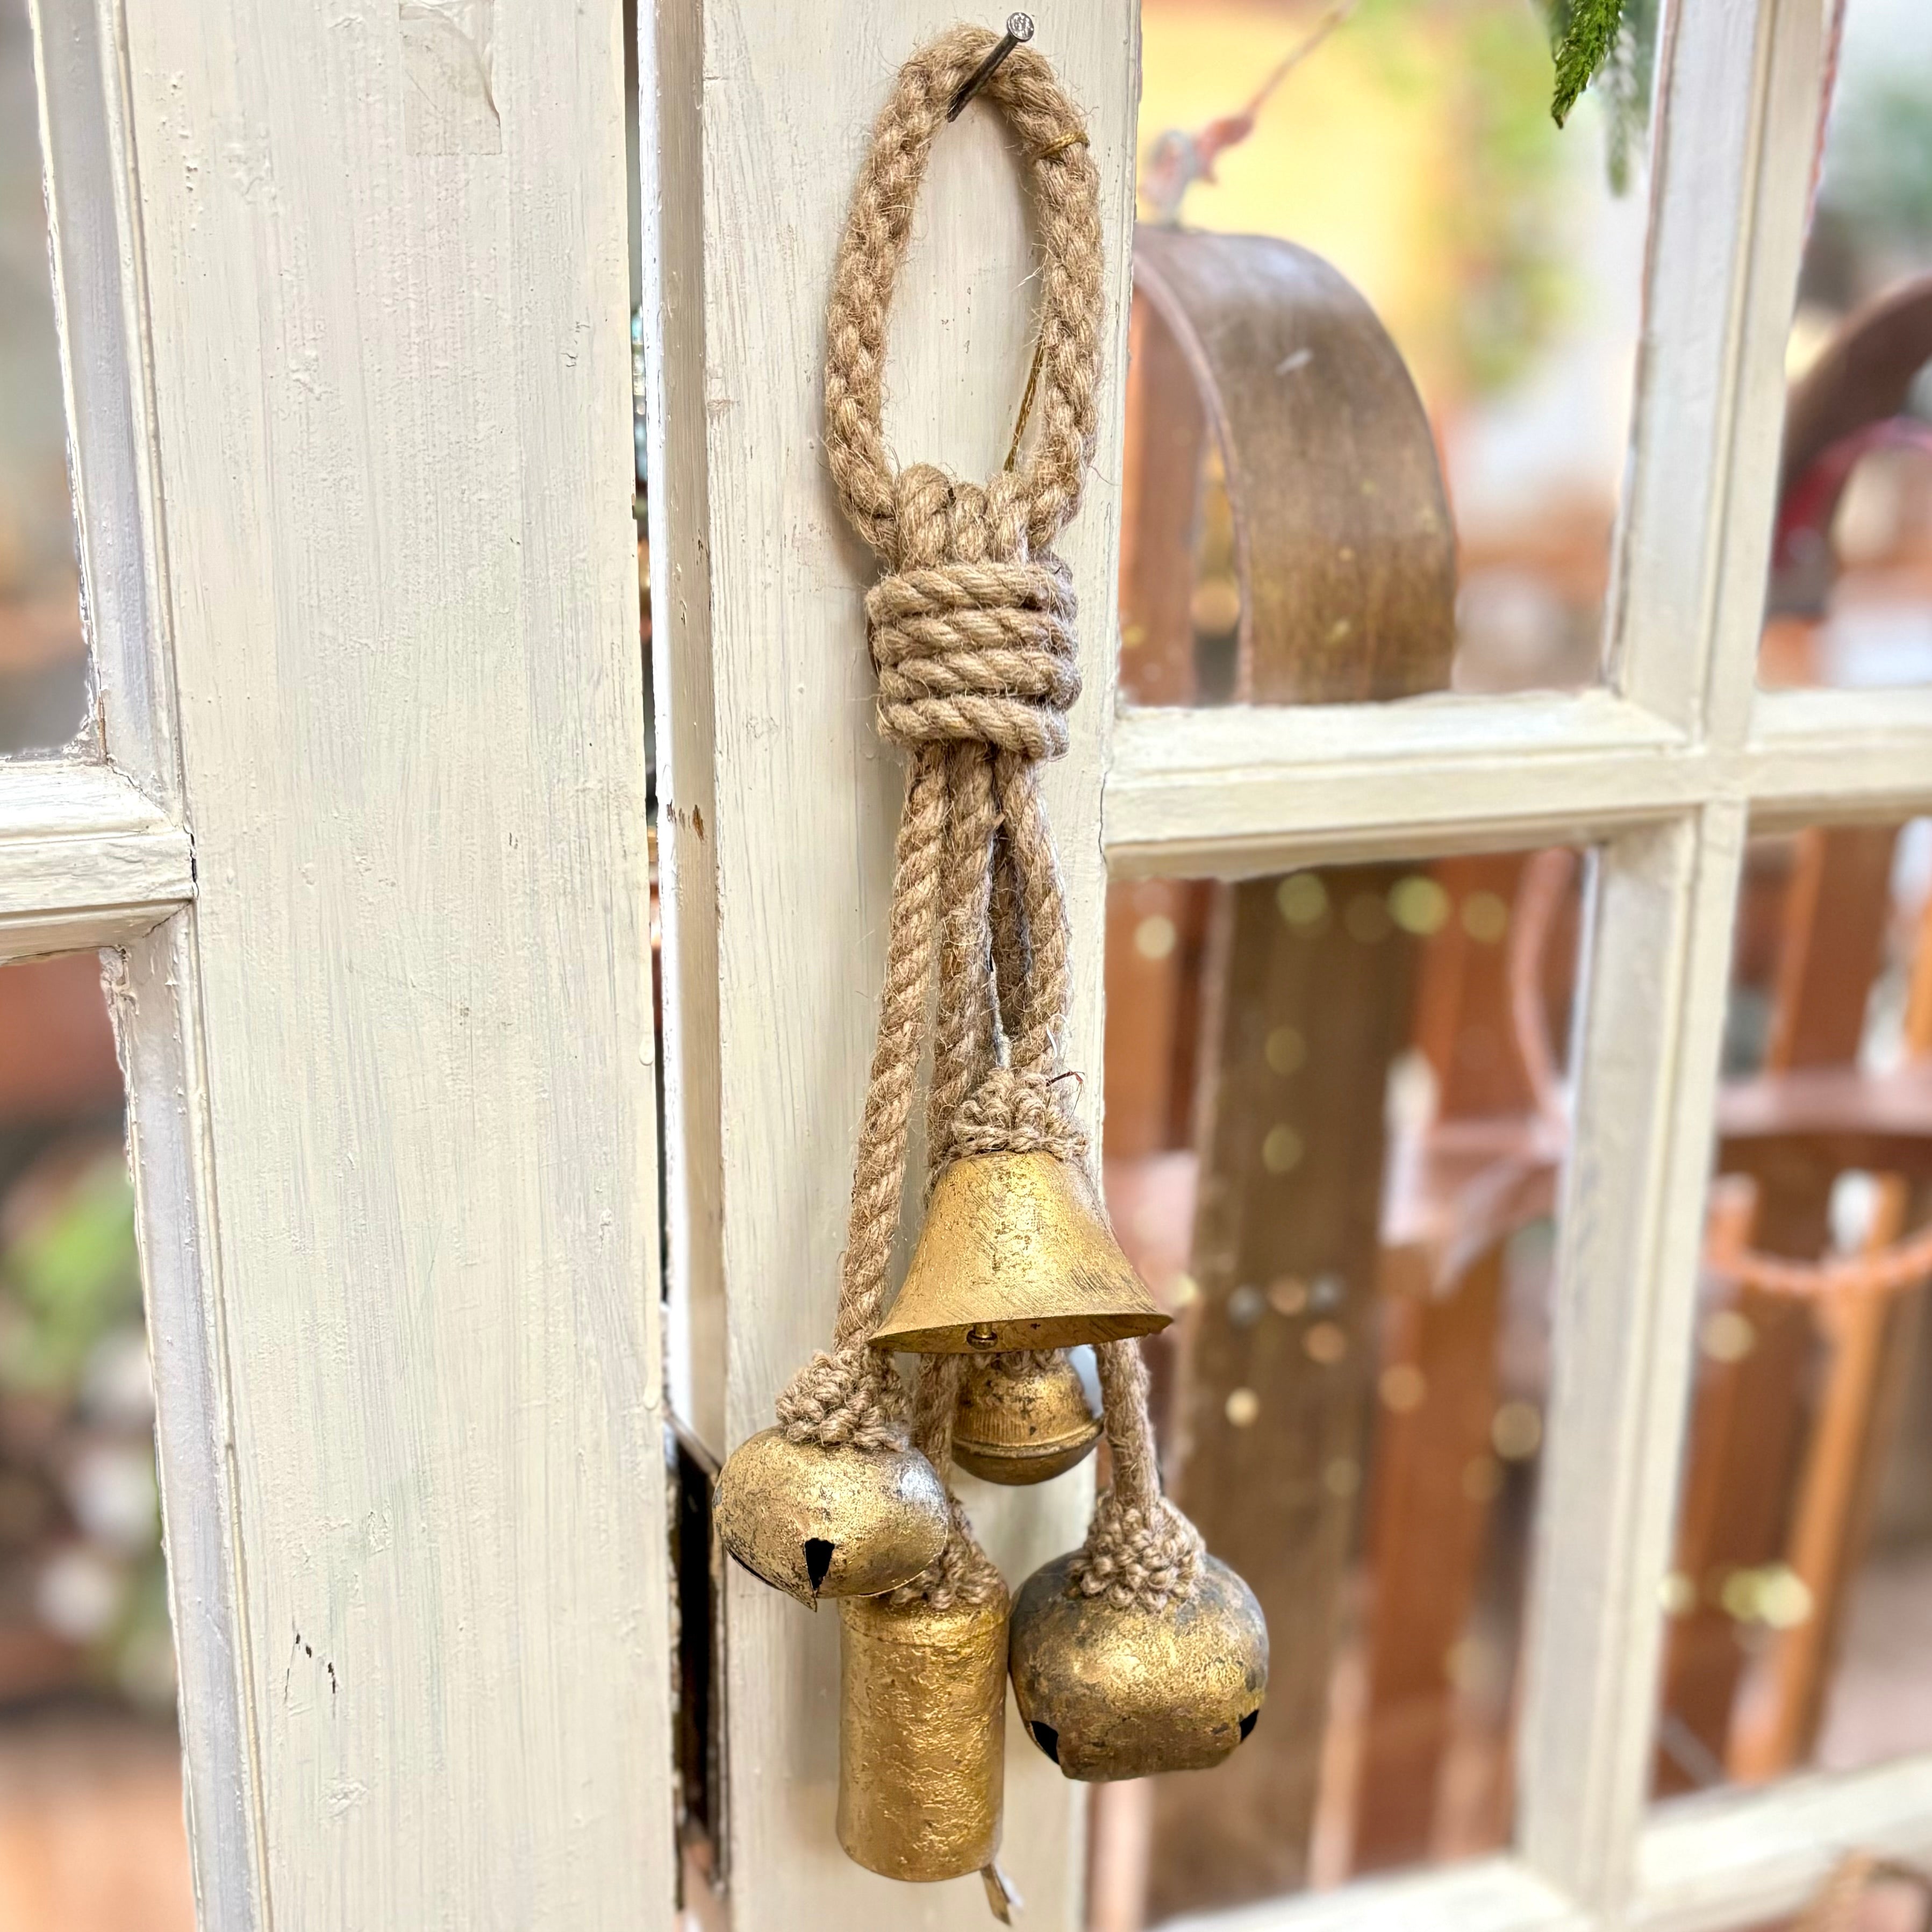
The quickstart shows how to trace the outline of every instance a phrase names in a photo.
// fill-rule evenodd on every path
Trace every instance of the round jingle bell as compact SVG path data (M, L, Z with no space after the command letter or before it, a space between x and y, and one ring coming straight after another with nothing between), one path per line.
M897 1298L870 1339L874 1346L924 1353L985 1353L1059 1348L1152 1334L1169 1324L1116 1241L1085 1169L1046 1151L970 1155L952 1161L935 1185L910 1264Z
M952 1454L958 1465L984 1480L1009 1486L1044 1482L1072 1468L1091 1451L1103 1427L1077 1366L1064 1352L1029 1352L970 1361L963 1373L954 1424Z
M912 1448L871 1449L795 1442L774 1427L751 1437L728 1458L718 1478L713 1502L714 1521L726 1551L762 1580L805 1603L814 1604L818 1597L868 1597L896 1588L916 1576L937 1558L948 1538L951 1513L944 1486L928 1459Z
M1253 1730L1265 1692L1268 1652L1265 1620L1252 1592L1235 1571L1211 1556L1201 1558L1191 1594L1159 1610L1117 1606L1103 1597L1086 1597L1070 1582L1076 1552L1042 1565L1024 1586L1013 1610L1010 1649L1011 1674L1019 1712L1030 1736L1070 1779L1106 1781L1212 1766L1228 1756Z
M990 1866L999 1844L1003 1796L1008 1597L1001 1585L986 1603L959 1600L942 1609L921 1599L899 1606L882 1597L841 1603L841 1692L836 1834L848 1856L869 1870L898 1880L926 1882L962 1876Z

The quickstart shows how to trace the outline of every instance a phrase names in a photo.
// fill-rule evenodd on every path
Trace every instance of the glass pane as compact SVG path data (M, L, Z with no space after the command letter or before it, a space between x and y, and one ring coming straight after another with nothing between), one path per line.
M1596 682L1611 534L1624 465L1644 273L1648 50L1636 51L1620 121L1593 90L1560 132L1550 120L1552 61L1543 15L1517 0L1401 1L1336 10L1322 0L1144 0L1139 276L1129 386L1121 685L1142 704L1340 700L1444 688L1496 692ZM1413 565L1419 530L1440 518L1442 580L1431 578L1422 614L1389 598L1384 573ZM1285 240L1312 252L1366 300L1361 309L1317 266L1256 284ZM1384 388L1371 349L1384 330L1398 380L1406 362L1421 406ZM1271 520L1262 508L1304 484L1308 505ZM1204 248L1223 250L1211 290L1192 271ZM1237 541L1246 495L1252 527L1245 578ZM1202 416L1203 348L1217 372ZM1276 596L1262 580L1274 576L1306 590ZM1654 8L1630 9L1647 36Z
M81 730L87 712L86 668L68 475L63 394L50 275L32 47L24 0L0 0L0 755L58 749Z
M148 1362L123 1136L121 1085L96 958L92 954L0 968L0 1924L11 1932L194 1932L174 1700L175 1673L160 1539Z
M1255 1587L1270 1621L1271 1684L1259 1724L1234 1757L1214 1771L1095 1790L1093 1928L1103 1932L1503 1846L1514 1815L1510 1739L1548 1358L1555 1186L1568 1118L1563 1061L1575 970L1580 865L1557 850L1306 871L1232 886L1174 880L1114 885L1108 898L1105 1176L1116 1231L1177 1321L1149 1347L1166 1477L1209 1544Z
M1766 686L1902 686L1932 682L1932 12L1916 0L1852 0L1841 10L1842 44L1787 359L1789 380L1780 508L1760 675Z
M1932 1748L1932 1332L1924 1323L1924 1292L1932 1262L1932 949L1924 944L1932 868L1932 820L1904 826L1834 827L1750 842L1738 914L1698 1314L1696 1370L1673 1566L1660 1586L1666 1627L1654 1784L1660 1795L1771 1778L1810 1766L1849 1769Z

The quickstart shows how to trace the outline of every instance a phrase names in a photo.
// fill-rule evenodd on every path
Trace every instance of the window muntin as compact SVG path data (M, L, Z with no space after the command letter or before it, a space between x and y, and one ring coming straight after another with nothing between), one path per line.
M0 756L52 752L75 739L88 710L87 667L66 459L66 422L48 256L32 34L22 0L0 4Z

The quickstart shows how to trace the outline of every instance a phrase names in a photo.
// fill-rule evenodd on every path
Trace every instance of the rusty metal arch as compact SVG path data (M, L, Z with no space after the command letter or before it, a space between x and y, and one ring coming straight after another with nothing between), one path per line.
M1135 286L1186 364L1226 469L1242 602L1236 699L1254 702L1371 700L1447 686L1454 644L1454 536L1430 426L1401 354L1362 296L1328 262L1286 240L1142 226L1136 235Z

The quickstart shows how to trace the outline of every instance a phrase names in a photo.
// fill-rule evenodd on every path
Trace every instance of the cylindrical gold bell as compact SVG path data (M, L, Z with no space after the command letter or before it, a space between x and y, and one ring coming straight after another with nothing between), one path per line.
M873 1450L794 1443L776 1427L751 1437L729 1456L718 1478L713 1502L714 1521L726 1551L762 1580L808 1604L820 1597L865 1597L893 1589L917 1576L940 1553L950 1529L950 1510L944 1486L928 1459L913 1448Z
M1157 1333L1169 1324L1117 1243L1085 1168L1043 1152L968 1156L951 1162L936 1184L904 1281L887 1315L870 1338L874 1346L926 1353L982 1353L1064 1348Z
M1046 1481L1075 1466L1094 1448L1102 1426L1076 1366L1064 1353L1028 1352L968 1361L962 1376L952 1437L953 1457L961 1466L985 1480L1006 1486Z
M1210 1766L1227 1756L1252 1731L1264 1696L1268 1663L1266 1622L1251 1590L1232 1568L1210 1556L1202 1558L1192 1595L1157 1611L1118 1606L1069 1588L1073 1553L1044 1564L1028 1579L1014 1606L1010 1646L1012 1676L1020 1714L1034 1740L1070 1779L1100 1782Z
M1003 1788L1008 1599L1003 1586L991 1602L938 1609L922 1600L898 1608L883 1598L842 1601L840 1764L836 1823L839 1843L855 1862L883 1876L910 1882L937 1881L966 1875L988 1865L999 1846Z

